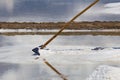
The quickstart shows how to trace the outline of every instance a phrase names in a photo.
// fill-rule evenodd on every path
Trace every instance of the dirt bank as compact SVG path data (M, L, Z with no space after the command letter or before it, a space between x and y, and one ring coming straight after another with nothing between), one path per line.
M25 22L21 23L17 22L0 22L0 29L58 29L62 27L63 25L64 27L65 22L56 22L58 23L50 22L41 22L43 23L28 22L29 23ZM94 22L74 22L70 24L71 25L66 28L67 29L73 29L80 30L85 29L89 30L104 29L120 29L120 21L116 21L112 22L112 21L107 22L103 21L105 22L96 21Z

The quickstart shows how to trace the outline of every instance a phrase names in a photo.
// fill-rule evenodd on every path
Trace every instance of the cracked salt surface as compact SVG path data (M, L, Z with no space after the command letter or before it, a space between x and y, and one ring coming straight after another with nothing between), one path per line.
M89 77L90 78L85 79L88 80L120 80L120 68L119 67L115 67L106 65L102 65L98 67Z

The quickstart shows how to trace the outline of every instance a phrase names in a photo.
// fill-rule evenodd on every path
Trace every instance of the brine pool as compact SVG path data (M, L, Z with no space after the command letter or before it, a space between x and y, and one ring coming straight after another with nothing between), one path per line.
M118 47L116 48L120 47L120 37L118 36L106 36L100 35L96 36L88 35L80 35L75 36L71 35L72 36L60 36L58 37L49 44L46 48L50 50L46 50L46 54L49 54L45 56L41 52L41 57L43 57L47 59L54 67L67 77L68 80L86 80L87 77L92 74L93 71L100 65L105 65L120 66L120 62L118 61L96 60L94 60L84 59L83 60L84 56L80 56L86 54L92 53L92 51L91 50L97 47L109 48ZM0 80L62 80L59 76L46 65L45 64L42 60L43 59L35 60L34 59L33 55L32 57L33 52L30 50L35 47L43 44L53 35L20 35L10 36L0 35ZM54 51L58 53L52 54ZM94 51L94 53L97 53L99 51ZM80 53L81 55L78 55L76 55ZM80 51L83 50L85 51ZM52 49L52 53L51 51Z

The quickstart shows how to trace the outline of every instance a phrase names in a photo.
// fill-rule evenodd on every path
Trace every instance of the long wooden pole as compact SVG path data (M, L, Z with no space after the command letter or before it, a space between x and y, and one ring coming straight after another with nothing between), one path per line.
M61 28L58 32L59 33L57 33L52 37L44 44L41 46L41 49L43 49L55 38L68 26L77 18L85 12L99 1L100 0L97 0L95 1L82 11L75 16ZM64 80L68 80L66 77L55 68L44 58L43 59L44 63L48 66L55 72Z
M59 30L56 34L47 41L46 40L46 44L45 42L41 47L42 50L44 48L55 38L67 27L77 18L85 12L99 1L100 0L97 0L95 1L87 7L82 11L76 15L68 22Z

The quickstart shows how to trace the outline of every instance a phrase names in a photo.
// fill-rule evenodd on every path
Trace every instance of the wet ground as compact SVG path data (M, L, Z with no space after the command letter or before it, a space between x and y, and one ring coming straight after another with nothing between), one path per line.
M31 55L33 54L31 50L33 48L37 46L41 45L51 37L53 35L22 35L10 36L0 35L0 80L63 80L47 66L43 63L42 59L38 60L34 60L34 57ZM100 35L96 36L88 35L79 35L75 36L71 35L72 36L60 36L58 37L45 48L47 48L51 50L62 50L64 51L65 55L59 53L58 55L53 54L51 55L46 56L45 58L62 73L66 75L69 80L85 80L94 70L94 69L100 65L104 64L107 65L118 66L120 65L119 62L95 61L88 61L82 60L78 55L70 54L68 56L66 52L73 50L73 52L78 52L78 50L88 49L92 49L96 47L103 47L108 48L115 47L119 47L120 45L120 37L118 36L106 36ZM48 53L49 55L49 50Z

